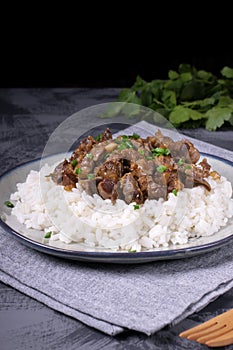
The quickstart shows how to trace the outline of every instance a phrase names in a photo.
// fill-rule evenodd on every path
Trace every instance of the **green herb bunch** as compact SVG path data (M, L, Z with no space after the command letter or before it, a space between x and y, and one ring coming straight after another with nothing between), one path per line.
M194 67L188 64L181 64L177 71L171 70L168 73L168 79L164 80L158 79L147 82L138 76L134 84L131 88L122 89L118 97L118 102L127 102L142 105L156 111L168 119L173 126L181 128L191 128L204 127L210 131L214 131L224 125L233 125L233 68L225 67L220 71L221 77L218 77L211 73L204 70L198 70Z

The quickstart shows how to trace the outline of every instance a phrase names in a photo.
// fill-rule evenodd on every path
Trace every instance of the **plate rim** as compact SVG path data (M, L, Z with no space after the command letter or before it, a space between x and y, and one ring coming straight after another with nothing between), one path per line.
M138 252L116 251L85 251L66 249L47 245L41 242L36 241L18 232L7 224L0 215L0 225L3 229L5 231L22 243L27 246L38 251L54 256L76 260L111 263L140 263L171 259L180 259L198 255L199 254L220 248L230 242L233 238L233 232L228 236L212 242L203 244L196 246L186 247L174 249L160 250L151 250ZM0 181L5 177L11 173L20 169L33 163L37 163L41 161L41 156L35 159L26 161L19 164L2 173L0 176ZM222 157L204 152L200 152L201 156L215 159L233 167L233 162ZM50 155L50 157L60 156L58 155L63 153L61 153Z

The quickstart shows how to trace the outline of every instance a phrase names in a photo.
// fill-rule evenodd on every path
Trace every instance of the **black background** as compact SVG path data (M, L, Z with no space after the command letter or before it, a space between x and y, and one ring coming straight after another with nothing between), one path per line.
M143 55L139 55L135 52L128 52L122 49L122 52L102 54L97 56L90 52L87 55L79 57L77 55L69 57L57 58L55 52L49 54L44 56L38 55L35 58L36 52L31 52L29 56L19 57L16 61L10 60L3 64L1 78L1 87L51 87L55 86L90 87L130 87L134 82L137 75L148 81L155 79L167 79L169 69L177 70L180 63L188 63L199 69L205 69L220 77L220 70L225 66L233 67L233 53L230 49L215 53L211 51L205 53L203 50L196 48L194 53L184 49L179 49L179 53L171 53L158 50L156 53L148 51Z
M155 79L167 79L169 69L176 70L181 63L188 63L199 69L210 71L216 75L220 75L220 71L225 65L233 67L233 35L231 11L223 2L216 7L212 4L204 10L202 5L196 3L189 3L186 7L174 5L174 10L169 4L165 3L163 8L156 3L155 9L146 4L135 5L136 13L126 13L125 7L119 4L112 7L108 13L102 12L101 18L91 6L86 12L70 10L67 17L65 11L60 18L54 12L46 17L47 10L37 19L33 16L29 16L24 20L19 18L12 31L7 30L7 36L3 35L1 44L0 67L0 87L52 87L56 86L73 87L130 87L134 82L137 75L148 81ZM70 15L74 11L74 20Z
M220 70L225 66L233 67L233 53L229 51L225 51L221 54L204 53L198 50L193 54L189 52L180 50L178 55L162 54L158 52L156 57L153 53L146 53L144 57L140 56L122 53L122 58L117 55L113 58L107 55L97 58L90 53L87 57L64 59L60 65L55 56L51 55L46 58L40 56L31 60L30 56L26 58L17 60L17 62L8 62L3 69L0 83L1 87L51 87L55 86L74 87L130 87L134 82L138 74L147 81L154 79L167 79L169 69L177 70L180 63L188 63L197 68L207 70L220 77Z

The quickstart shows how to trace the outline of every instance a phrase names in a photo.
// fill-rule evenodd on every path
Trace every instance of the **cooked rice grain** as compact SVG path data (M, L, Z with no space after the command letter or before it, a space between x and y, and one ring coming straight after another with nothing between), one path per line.
M208 236L212 235L227 224L229 218L233 216L232 184L223 176L216 182L211 177L207 179L212 188L211 193L201 186L179 191L176 196L170 193L167 202L162 199L156 200L148 200L135 211L134 203L127 205L123 200L117 200L114 206L110 200L104 200L96 194L92 197L81 191L78 186L70 192L64 190L62 186L57 186L50 178L45 176L52 171L46 164L40 172L30 171L24 183L17 184L17 191L11 195L11 200L16 202L11 214L16 216L19 222L30 228L46 232L52 231L51 240L60 240L68 244L72 242L81 242L92 248L106 248L114 251L125 250L134 250L138 251L160 247L167 247L172 244L179 245L187 243L190 237Z

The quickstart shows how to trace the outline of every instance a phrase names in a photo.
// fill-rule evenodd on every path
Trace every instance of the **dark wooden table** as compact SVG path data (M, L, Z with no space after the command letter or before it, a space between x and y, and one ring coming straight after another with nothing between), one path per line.
M164 329L149 337L135 332L129 332L115 337L111 337L91 328L72 318L51 309L37 301L0 282L0 350L21 350L64 349L68 350L121 349L154 349L182 350L189 349L207 349L206 346L182 339L177 335L182 331L233 307L233 289L223 295L199 312L192 315L174 327ZM115 101L120 89L98 89L64 88L34 89L0 89L0 132L1 154L0 174L21 163L41 156L45 144L52 131L66 118L76 112L86 107L105 102ZM233 151L233 131L224 130L214 133L201 129L184 131L184 134L224 147ZM233 350L233 345L224 348Z

